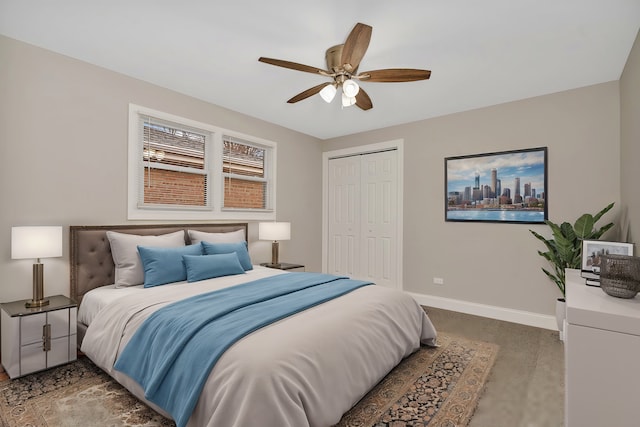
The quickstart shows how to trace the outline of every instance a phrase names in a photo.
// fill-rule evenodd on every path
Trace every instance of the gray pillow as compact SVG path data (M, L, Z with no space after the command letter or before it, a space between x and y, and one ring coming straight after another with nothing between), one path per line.
M106 233L110 243L112 255L115 266L115 282L116 288L132 286L143 284L144 280L144 272L141 259L138 252L137 246L166 247L174 247L185 246L184 231L180 231L157 236L151 235L137 235L108 231Z
M223 232L215 233L205 232L194 230L188 230L188 234L192 244L196 244L202 242L202 241L212 243L231 243L242 242L246 241L244 228L236 231L228 232Z

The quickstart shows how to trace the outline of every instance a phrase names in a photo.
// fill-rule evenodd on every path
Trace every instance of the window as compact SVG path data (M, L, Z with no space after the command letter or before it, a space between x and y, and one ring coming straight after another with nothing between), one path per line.
M224 208L253 209L267 209L268 193L268 180L265 170L265 159L266 149L251 144L225 135L223 145Z
M205 161L205 151L210 134L200 131L186 129L182 126L166 122L150 116L141 116L139 125L142 132L142 179L139 186L139 197L138 204L143 207L158 207L172 205L183 207L210 207L210 201L207 190L209 186L211 166Z
M129 219L215 219L266 220L275 218L275 143L160 112L130 104L129 147Z

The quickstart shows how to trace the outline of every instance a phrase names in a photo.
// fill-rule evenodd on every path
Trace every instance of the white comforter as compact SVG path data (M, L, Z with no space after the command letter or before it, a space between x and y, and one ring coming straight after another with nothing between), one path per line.
M415 351L421 344L434 345L436 334L434 327L420 306L407 294L379 286L367 286L268 326L240 340L221 357L211 372L188 425L195 427L269 426L278 427L330 426L338 422L343 414L348 410L405 357ZM288 274L277 270L256 267L247 274L214 279L193 283L181 283L131 291L107 304L96 314L87 330L81 349L93 361L144 401L144 393L137 383L113 368L116 358L141 323L154 311L171 302L200 293L276 274ZM165 415L161 409L150 405Z

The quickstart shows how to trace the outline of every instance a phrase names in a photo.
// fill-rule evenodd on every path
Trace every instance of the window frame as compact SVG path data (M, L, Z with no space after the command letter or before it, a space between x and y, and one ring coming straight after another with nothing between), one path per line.
M127 219L133 220L276 220L276 197L277 143L271 141L204 123L134 104L129 104L128 160L128 200ZM205 133L208 141L205 147L205 168L208 164L209 183L207 187L209 206L151 205L139 205L140 187L145 181L140 179L140 173L144 171L143 150L144 146L139 129L141 116L154 118ZM224 208L223 141L225 137L242 140L251 145L265 149L265 172L266 186L265 203L268 208L262 209L240 208Z
M210 149L212 145L213 134L211 131L189 126L184 123L177 123L164 118L161 118L156 115L144 114L139 113L137 116L137 131L136 138L139 145L137 155L138 168L137 173L138 184L136 202L139 209L146 210L192 210L196 211L207 210L211 210L213 203L212 198L213 164L213 160ZM144 121L148 121L150 125L154 123L163 126L171 127L178 130L202 134L205 138L203 165L202 169L180 166L159 162L155 162L151 163L144 160L143 154L145 149L144 138L145 129L144 125ZM141 175L146 173L145 168L152 168L156 170L172 171L204 176L207 183L205 198L206 202L205 206L153 203L145 204L141 198L144 199L144 189L139 186L144 184L145 178Z
M275 175L268 166L272 160L272 152L264 146L225 132L222 136L222 150L221 175L222 183L220 190L222 197L221 205L223 210L229 211L256 210L251 208L226 207L224 199L226 179L234 179L244 181L257 182L261 182L265 183L265 203L268 207L265 209L269 209L270 192L272 191L270 184L272 177ZM224 171L224 143L227 142L236 143L264 150L263 177L255 177L248 175L242 175Z

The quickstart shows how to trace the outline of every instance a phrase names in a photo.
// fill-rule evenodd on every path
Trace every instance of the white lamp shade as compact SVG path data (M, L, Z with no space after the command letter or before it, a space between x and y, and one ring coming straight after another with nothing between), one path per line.
M337 91L336 87L332 84L325 86L319 93L322 98L325 102L329 103L333 100L335 96Z
M343 92L346 96L351 98L356 96L359 91L359 85L354 81L350 79L347 80L343 82L342 88Z
M275 241L286 240L290 240L291 236L290 229L290 222L260 222L259 225L259 240L270 240Z
M12 259L16 259L62 257L62 226L22 226L20 227L12 227L11 241Z
M356 98L354 97L348 97L343 91L342 96L342 106L344 107L348 107L354 105L356 102Z

